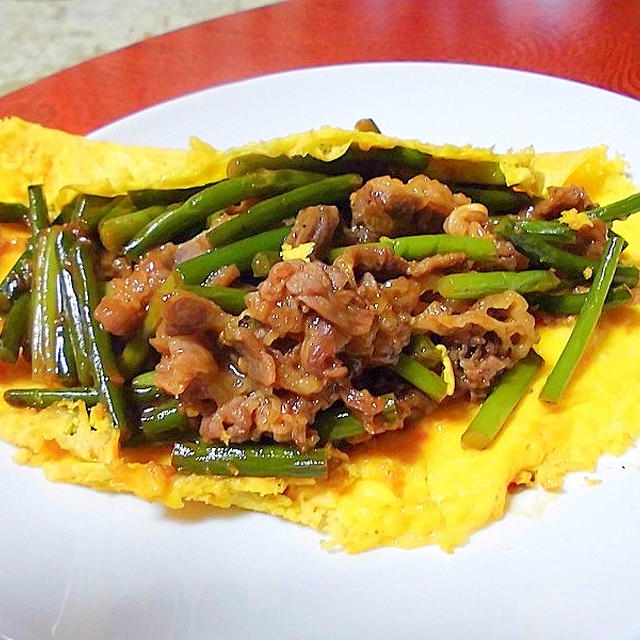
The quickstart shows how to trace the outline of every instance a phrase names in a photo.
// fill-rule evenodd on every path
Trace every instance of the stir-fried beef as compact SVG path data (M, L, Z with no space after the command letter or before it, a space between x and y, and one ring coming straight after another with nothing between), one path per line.
M357 274L374 273L377 279L383 281L403 275L406 275L409 271L411 264L396 254L388 247L376 247L355 245L346 249L336 261L335 265L344 271L352 285L355 285Z
M301 449L312 448L318 441L318 435L307 426L321 407L315 408L314 403L293 397L282 398L266 391L256 391L244 396L238 396L221 405L216 412L204 417L199 431L204 438L231 442L258 441L262 435L269 435L277 442L293 443Z
M484 205L477 203L459 205L454 208L444 221L443 228L446 233L456 236L486 238L492 240L496 246L497 258L491 266L510 271L528 268L529 260L515 249L511 242L498 239L491 233L488 211Z
M456 252L439 255L430 256L410 264L407 271L408 275L418 279L423 279L431 276L435 276L454 271L461 270L467 259L465 254Z
M578 212L585 212L596 208L597 204L592 202L585 190L581 186L571 185L564 187L549 187L547 199L539 201L528 214L531 218L549 219L558 217L562 212L574 209ZM607 226L600 219L592 219L577 230L581 245L577 250L592 258L600 257L607 240Z
M538 202L528 214L530 218L545 219L549 219L557 217L564 211L574 209L580 212L590 210L596 207L582 187L574 185L562 187L548 187L548 198Z
M433 411L436 405L433 401L413 387L401 382L393 386L393 392L394 398L392 408L388 407L386 398L373 394L370 390L351 389L348 394L341 396L344 404L363 418L366 425L368 434L375 434L402 428L410 420L417 416L423 416ZM381 371L377 370L378 377L385 377Z
M162 357L156 369L155 384L172 395L180 395L189 389L191 397L200 400L215 399L216 380L219 370L212 349L216 341L216 336L233 317L223 312L218 305L199 296L185 292L179 292L167 297L162 306L162 319L156 335L150 342Z
M496 335L505 349L512 350L516 355L516 360L528 354L529 349L537 340L534 317L528 312L528 304L521 295L513 291L507 291L502 293L488 295L470 304L465 302L436 301L427 306L425 310L413 319L413 328L445 337L456 335L472 326L480 327L485 333L492 332Z
M204 253L211 248L206 235L206 231L204 231L190 239L176 246L175 262L179 263L195 257Z
M413 315L421 305L420 299L423 289L419 281L401 277L380 284L371 273L364 273L357 290L358 297L366 302L368 308L375 310L369 331L353 338L346 347L346 353L360 362L361 366L366 368L383 365L395 364L401 351L409 342L411 335L410 321Z
M373 434L381 433L385 431L394 430L402 427L404 415L399 414L388 416L386 411L387 405L387 399L381 396L376 396L366 389L360 389L350 388L346 393L342 394L342 399L345 405L361 417L368 433Z
M317 413L341 401L361 420L368 435L401 428L412 415L428 413L436 403L391 371L414 333L426 333L445 346L454 366L458 395L482 398L498 375L526 355L537 339L533 318L523 297L513 292L491 295L473 302L445 300L438 294L437 279L444 274L477 267L461 252L408 261L386 246L359 244L347 247L331 265L323 261L343 221L337 207L318 205L300 210L287 241L293 246L314 242L312 259L277 262L255 290L245 296L246 310L237 317L224 311L216 304L196 294L178 290L166 295L161 303L162 319L151 343L161 356L154 379L160 389L178 398L186 415L199 418L202 438L227 442L259 441L265 435L278 442L289 442L304 450L314 446L319 438L313 426ZM406 183L389 177L373 178L352 195L351 235L361 234L368 239L442 231L454 235L489 239L496 243L500 268L520 269L528 263L508 242L498 241L492 234L487 209L436 181L418 175ZM95 314L111 334L128 335L137 327L155 290L166 278L174 263L204 251L202 235L177 248L170 246L149 252L125 277L113 279L113 290L101 302ZM232 264L211 275L207 283L231 285L241 274ZM556 203L576 202L573 190L556 194ZM395 394L390 409L388 392ZM597 232L592 232L594 245L598 242Z
M313 257L320 258L325 255L340 221L340 216L336 206L317 205L304 208L298 214L286 242L293 247L310 242L314 243Z
M151 340L155 349L163 356L156 369L155 382L157 386L172 395L181 395L193 385L197 386L197 397L202 400L210 398L213 394L213 388L218 368L212 353L207 344L203 343L198 337L191 335L174 335L166 334L162 328L156 337Z
M462 237L484 237L487 235L486 226L489 220L488 210L484 205L477 203L470 203L457 206L452 210L446 218L443 224L443 230L449 234Z
M453 364L456 377L457 389L459 394L469 393L472 400L484 398L495 377L515 364L516 360L508 349L504 349L500 341L491 333L485 333L481 330L473 329L466 332L462 332L453 339L448 341L449 354Z
M457 374L457 381L463 389L476 393L486 391L496 375L525 356L537 341L534 317L529 313L526 300L516 292L509 291L486 296L473 303L440 301L433 302L420 314L413 319L413 328L437 335L450 350Z
M352 223L354 228L365 227L371 235L395 237L405 235L441 232L444 219L455 207L471 202L464 194L453 194L447 186L435 180L430 179L422 174L410 179L406 184L400 180L386 176L371 179L351 195Z
M276 383L276 363L273 357L268 353L264 344L252 329L235 322L227 322L220 336L221 344L231 347L237 355L238 368L253 381L268 388Z
M206 284L216 286L230 286L240 277L241 273L237 266L235 264L231 264L222 267L208 277Z
M180 397L187 415L202 415L201 432L203 437L220 438L232 441L257 440L267 432L277 441L292 442L303 449L314 445L317 440L316 434L309 428L318 410L332 404L317 397L304 398L291 393L280 396L275 390L286 390L286 377L298 381L297 393L309 392L310 397L326 388L324 380L318 389L304 389L300 384L301 372L288 376L281 354L275 349L269 349L261 337L265 334L244 325L242 319L225 313L214 303L188 292L177 292L163 302L162 317L157 336L150 341L162 357L156 369L155 383L164 391Z
M603 221L598 219L591 219L588 224L584 225L577 230L578 235L585 248L585 255L591 258L597 259L602 253L606 244L608 236L607 227Z
M299 260L275 264L266 280L261 283L256 292L248 294L246 298L248 314L265 325L274 337L281 338L291 334L303 334L306 323L306 315L311 312L331 323L351 336L365 334L371 327L374 314L349 286L349 276L336 265L326 265L320 262L307 263Z
M498 268L510 271L522 270L529 268L529 259L518 251L512 243L506 240L494 238L493 241L496 246L497 256L495 263Z
M141 323L147 306L154 292L165 280L173 267L175 249L174 245L168 244L160 248L151 250L134 267L131 273L123 278L115 278L111 281L112 287L112 292L104 296L95 311L95 316L111 334L123 336L129 334Z
M407 276L411 264L395 255L389 248L350 247L333 265L299 260L277 263L255 292L248 294L246 316L237 317L224 313L218 306L191 293L179 292L168 297L163 304L162 322L152 343L162 356L156 381L164 390L180 396L189 415L202 414L201 436L232 441L257 440L264 434L306 449L318 440L312 425L318 411L341 399L361 418L369 434L399 428L417 405L414 401L402 403L392 419L383 414L387 400L353 385L354 377L368 368L394 364L412 336L412 318L425 306L420 297L425 289L421 279ZM433 260L433 268L459 264L459 259L438 258ZM235 389L234 396L220 392L219 387ZM219 384L218 377L227 377L227 383Z
M222 332L233 317L229 314L225 313L217 304L192 293L181 291L167 296L162 308L162 321L164 325L164 331L169 335L190 335L208 331Z

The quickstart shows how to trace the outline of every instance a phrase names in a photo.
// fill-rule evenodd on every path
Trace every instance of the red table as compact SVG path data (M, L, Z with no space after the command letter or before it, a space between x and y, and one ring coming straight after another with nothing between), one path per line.
M83 134L136 110L196 90L280 70L349 62L396 60L471 62L534 71L572 79L640 98L640 4L639 0L474 0L294 0L224 17L166 34L83 63L0 98L0 117L10 115Z

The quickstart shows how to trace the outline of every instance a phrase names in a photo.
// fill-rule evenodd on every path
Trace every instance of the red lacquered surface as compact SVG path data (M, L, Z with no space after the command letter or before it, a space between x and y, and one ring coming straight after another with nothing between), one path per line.
M432 0L290 0L280 4L216 19L148 40L79 65L0 98L0 117L10 115L83 134L144 107L196 90L276 71L330 64L367 61L399 60L467 62L534 71L579 81L640 98L640 1L634 0Z

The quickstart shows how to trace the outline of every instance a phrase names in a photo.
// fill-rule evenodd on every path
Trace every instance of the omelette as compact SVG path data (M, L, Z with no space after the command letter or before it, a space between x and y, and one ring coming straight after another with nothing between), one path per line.
M512 489L538 485L552 491L560 489L567 472L592 469L602 453L621 454L637 439L640 425L631 419L636 403L634 392L640 377L640 311L631 303L602 312L559 402L544 402L539 397L583 312L548 318L531 330L531 344L542 360L493 440L482 448L465 446L463 440L483 400L488 404L491 390L485 383L461 393L461 347L444 340L437 351L443 357L435 370L444 390L439 399L400 428L382 428L385 408L378 409L364 433L323 445L327 472L315 476L198 472L176 466L173 442L144 440L131 447L110 403L72 395L35 409L0 401L0 437L16 446L15 462L41 467L50 481L80 484L104 491L125 492L178 509L191 500L222 508L235 507L263 512L315 528L326 536L325 545L355 553L383 546L410 548L435 543L448 552L465 543L472 533L504 515ZM536 153L531 149L499 155L490 149L429 145L413 140L398 140L371 130L324 128L222 151L194 138L186 151L137 148L92 141L10 117L0 122L0 202L28 204L28 188L38 184L51 220L74 205L80 193L104 201L150 190L184 190L229 181L229 167L237 167L247 158L308 158L317 164L338 162L356 147L359 153L400 149L438 160L433 165L437 180L461 189L467 166L491 167L500 174L500 188L525 199L529 206L552 199L555 190L580 185L591 202L603 206L629 197L637 190L628 177L625 164L602 147L554 153ZM254 325L266 296L264 282L286 269L307 273L320 243L317 236L296 244L295 233L278 235L279 250L267 256L266 280L251 291L247 312L223 314L228 321L220 331L241 355L228 366L243 369L243 380L255 353L247 346L257 336L275 346L279 338L263 336ZM211 397L188 395L190 381L179 387L174 368L163 384L165 392L181 399L179 410L189 424L203 415L199 433L228 447L238 440L241 429L231 430ZM375 217L375 236L362 236L352 195L353 219L342 237L358 244L371 245L388 268L411 269L393 258L393 238L403 234L384 217ZM0 391L42 387L43 376L33 380L38 343L31 335L29 351L13 362L0 362ZM32 239L25 224L0 223L0 272L9 273ZM625 266L640 265L640 216L615 221L615 230L627 243L621 256ZM313 451L319 439L311 421L286 433L266 425L261 435ZM327 381L321 391L313 391L313 411L330 409L336 398L349 403L360 386L338 387ZM211 230L232 228L228 221L250 218L255 197L245 205L212 212ZM470 265L464 255L451 260L435 285L432 272L422 276L421 298ZM556 218L571 232L591 226L588 207L565 206ZM177 337L169 332L166 311L162 336L151 339L162 358L155 371L158 380ZM487 210L474 204L478 189L475 183L452 206L476 213ZM200 264L193 238L170 238L187 246L183 264ZM370 359L374 375L384 361L365 355L357 336L348 343L361 360ZM421 307L412 320L416 326L432 327L430 315ZM224 399L230 406L242 392L249 398L258 391L236 388ZM393 390L405 394L407 380L393 373ZM379 184L365 195L364 211L378 192ZM265 367L251 375L266 377L271 360L262 360ZM122 375L110 373L110 383L121 384ZM403 176L386 181L407 184L412 182ZM350 369L340 361L331 371ZM587 267L583 279L594 277ZM611 376L613 362L619 375Z

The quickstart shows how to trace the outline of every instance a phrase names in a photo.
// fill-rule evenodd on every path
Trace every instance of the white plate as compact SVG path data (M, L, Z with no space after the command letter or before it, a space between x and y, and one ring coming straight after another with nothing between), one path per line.
M321 550L316 532L258 514L216 512L195 507L178 514L124 495L106 495L79 487L49 484L39 471L13 465L11 446L0 444L0 504L3 516L0 537L0 637L16 640L127 639L362 638L639 639L640 621L637 599L640 590L640 455L636 448L622 458L605 458L596 472L574 474L561 494L528 491L516 499L505 518L474 535L469 543L449 556L436 547L411 550L383 549L355 556ZM500 150L534 144L539 151L572 148L605 142L625 156L640 179L640 104L632 99L566 81L514 71L459 65L420 63L388 63L321 68L278 74L197 93L138 113L97 132L93 137L137 144L180 146L194 133L220 148L327 124L350 127L359 117L372 117L388 134L431 141L495 145ZM597 487L585 482L585 477L604 479Z

